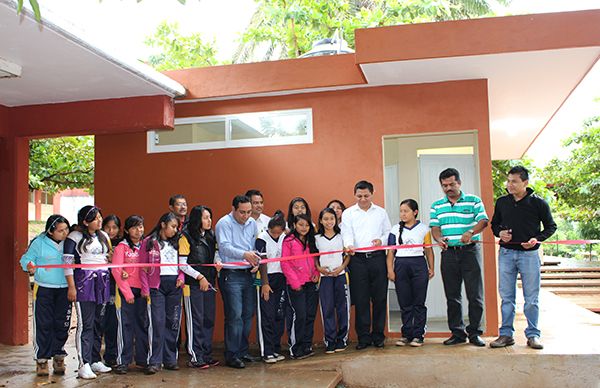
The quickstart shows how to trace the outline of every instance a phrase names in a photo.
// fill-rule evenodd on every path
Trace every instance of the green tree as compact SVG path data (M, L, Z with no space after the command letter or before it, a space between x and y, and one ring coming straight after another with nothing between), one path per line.
M258 47L264 48L263 60L290 58L295 58L310 50L315 40L331 37L337 29L352 48L354 45L354 29L361 28L433 21L452 20L491 15L492 11L488 1L484 0L256 0L258 6L249 24L233 57L233 63L241 63L253 60ZM498 3L507 4L511 0L499 0Z
M571 148L571 154L564 160L554 159L550 162L545 171L546 180L557 197L560 205L559 209L560 215L578 224L578 230L582 238L600 238L600 116L585 121L583 130L567 139L563 146Z
M200 33L193 33L189 35L185 35L181 34L178 23L169 23L164 20L157 28L154 34L145 40L146 45L160 50L159 54L153 55L148 58L149 64L160 71L196 67L212 66L217 64L215 42L204 42Z
M29 190L43 190L50 193L55 193L61 190L79 188L93 192L94 172L94 136L77 136L46 139L31 140L29 150L30 165L29 172Z

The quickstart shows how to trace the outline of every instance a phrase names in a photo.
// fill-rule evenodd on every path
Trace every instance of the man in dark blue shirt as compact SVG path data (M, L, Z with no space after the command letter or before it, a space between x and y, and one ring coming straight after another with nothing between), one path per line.
M517 274L521 275L523 293L525 302L524 311L528 324L525 332L528 346L534 349L542 349L538 319L539 314L538 299L541 279L540 266L540 259L538 250L540 243L550 237L556 230L556 224L552 217L549 206L545 200L534 194L532 189L528 187L529 179L529 173L527 169L521 166L515 166L508 172L507 185L508 195L502 197L497 200L491 224L495 236L500 237L499 266L499 291L502 301L501 305L502 323L498 339L490 343L490 347L497 348L513 345L516 290Z

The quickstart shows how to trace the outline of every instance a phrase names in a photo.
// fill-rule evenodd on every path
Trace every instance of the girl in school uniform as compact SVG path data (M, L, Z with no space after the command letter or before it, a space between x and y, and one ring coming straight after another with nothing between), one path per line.
M107 234L101 230L102 218L100 209L94 206L85 206L78 211L78 228L70 233L64 243L63 261L67 264L98 264L97 268L74 269L68 268L64 270L69 287L69 300L75 301L77 317L76 345L79 358L79 377L83 379L93 379L97 377L96 373L106 373L112 370L103 363L100 354L105 308L110 298L109 271L103 265L108 263L108 259L111 248L110 240Z
M140 272L141 288L142 296L149 298L150 322L149 330L151 334L145 374L154 374L160 370L161 365L168 370L178 370L178 339L180 326L182 290L184 283L183 273L178 268L179 217L172 213L165 213L159 220L156 226L143 241L139 254L139 262L144 263L151 263L170 264L169 266L147 267Z
M117 350L117 320L115 304L116 284L111 271L110 276L110 298L106 306L105 317L105 321L103 324L104 330L103 334L105 346L104 357L105 363L111 367L116 366ZM102 226L102 230L107 233L110 239L113 249L117 246L122 239L120 234L121 224L120 218L113 213L103 218Z
M134 342L135 348L136 365L145 366L147 362L146 357L148 353L148 325L149 321L147 300L141 294L140 267L114 267L111 272L116 282L118 292L115 299L118 335L115 374L126 374L133 358ZM140 249L144 231L143 218L133 214L125 220L123 240L115 246L112 258L112 264L138 263Z
M281 339L284 331L285 317L281 302L286 289L286 282L280 262L271 262L260 265L261 288L258 293L259 303L258 316L258 337L263 361L267 363L273 363L286 359L281 353ZM268 230L259 233L256 242L256 250L264 259L278 258L282 256L282 246L285 235L285 222L282 211L277 211L268 223Z
M344 351L347 346L349 327L350 304L347 278L345 270L350 260L349 256L339 253L321 255L316 258L317 269L321 274L319 290L319 295L324 331L324 341L327 354ZM332 208L326 208L319 213L319 230L315 238L316 246L319 252L338 251L344 248L336 213Z
M312 348L312 341L314 333L314 323L318 302L318 289L319 273L315 266L315 261L313 257L306 257L281 262L281 266L287 282L287 292L292 314L291 327L289 338L290 356L295 359L302 359L314 355ZM282 246L282 257L301 255L315 253L316 249L314 237L314 231L311 219L307 214L300 214L295 217L290 234L285 237Z
M45 376L49 375L48 360L52 357L54 374L65 374L64 358L67 354L64 349L64 345L67 340L71 317L71 304L68 299L68 288L63 268L35 269L36 265L62 264L63 244L69 232L69 224L66 218L60 215L52 215L47 220L44 232L34 239L21 259L20 263L23 270L34 276L33 301L33 334L34 358L36 362L36 372L38 376Z
M395 343L399 346L411 345L417 348L423 345L426 328L427 309L425 305L428 283L434 275L434 255L431 247L418 247L387 251L387 263L388 279L394 282L399 305L401 309L402 325L402 338ZM393 226L388 239L388 245L396 245L431 244L431 236L429 227L417 219L418 213L418 203L412 199L408 199L401 202L400 207L400 223Z
M217 268L210 266L202 266L202 264L214 264L215 255L217 247L216 239L212 230L212 211L206 206L195 206L191 211L188 221L183 230L179 243L179 259L182 264L189 264L181 267L185 275L185 286L183 292L186 317L187 341L187 350L190 357L188 367L204 369L213 366L217 366L220 362L212 357L212 342L215 319L215 305L216 291L214 287L217 273Z

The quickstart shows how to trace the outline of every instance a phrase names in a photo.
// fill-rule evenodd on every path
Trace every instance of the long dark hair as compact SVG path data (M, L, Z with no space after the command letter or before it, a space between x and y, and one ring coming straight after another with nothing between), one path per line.
M114 214L110 214L103 218L102 226L102 230L104 230L104 228L109 222L113 221L117 227L118 229L117 235L116 237L111 239L111 243L113 247L114 248L123 238L121 235L121 222L120 218L116 215Z
M406 199L401 202L400 205L407 205L410 209L414 211L419 211L418 204L414 199ZM399 224L398 245L403 245L402 234L405 224L406 223L401 220L400 220Z
M308 246L310 253L314 253L318 252L315 241L315 233L312 221L310 217L306 214L300 214L295 216L292 224L291 225L291 230L290 235L298 239L303 245L304 250ZM299 220L305 220L309 226L309 230L304 241L302 241L300 235L297 231L295 225Z
M160 238L160 232L162 228L163 222L165 225L174 220L176 221L179 229L180 220L178 216L171 212L169 212L162 215L159 219L156 225L148 235L148 240L146 246L146 251L150 251L154 248L154 243L157 242L161 248L165 245ZM179 246L178 243L180 235L178 231L174 236L167 241L177 250Z
M290 202L288 209L287 223L289 228L292 228L292 225L295 221L292 209L293 209L294 204L298 202L302 202L305 206L306 210L306 214L310 220L312 217L310 208L307 202L304 198L300 197L294 197ZM311 224L312 226L312 221Z
M90 223L95 220L98 214L102 215L101 209L95 206L88 205L81 208L78 213L78 230L82 233L83 237L77 246L77 250L80 252L84 252L91 243L94 237L89 232L88 227L83 223L86 222ZM107 237L101 229L97 231L96 235L103 248L103 253L109 253L110 247ZM107 252L104 252L105 248Z
M339 221L335 212L332 208L326 207L328 208L323 209L319 214L318 223L318 234L324 235L325 231L325 229L321 221L323 217L326 213L332 214L334 217L336 221L333 228L335 233L338 234L340 233L339 222Z
M209 213L212 220L212 210L205 206L199 205L194 207L193 207L189 215L188 223L185 227L188 235L196 242L200 240L202 236L201 232L202 226L202 216L205 210ZM212 237L212 230L204 230L204 233Z
M131 239L130 235L128 231L131 228L143 225L144 220L143 217L136 215L130 215L125 221L123 233L124 238L123 238L127 243L131 249L134 249L135 245ZM143 235L141 239L140 241L143 240Z

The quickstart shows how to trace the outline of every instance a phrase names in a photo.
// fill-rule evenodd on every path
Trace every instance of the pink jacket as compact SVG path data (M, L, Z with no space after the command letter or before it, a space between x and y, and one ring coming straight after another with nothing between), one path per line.
M141 268L135 267L130 267L124 268L116 267L111 269L114 278L120 291L121 291L127 300L134 297L131 287L142 289L140 277ZM139 248L135 247L132 249L125 240L115 246L112 258L112 264L135 263L139 263ZM122 279L122 272L126 272L128 276L127 279Z
M160 287L160 267L143 267L139 274L142 295L149 295L149 289L154 288L156 289ZM159 242L155 241L153 247L149 252L146 248L147 242L150 237L146 237L142 242L139 252L139 263L159 263L161 262ZM184 281L184 273L179 269L177 281L178 280Z
M281 267L288 284L294 289L297 289L304 284L311 281L311 277L315 275L319 275L315 265L314 257L307 257L281 262ZM293 235L288 235L284 240L282 246L282 257L295 256L305 254L309 254L310 252L308 247L304 248L302 242Z

